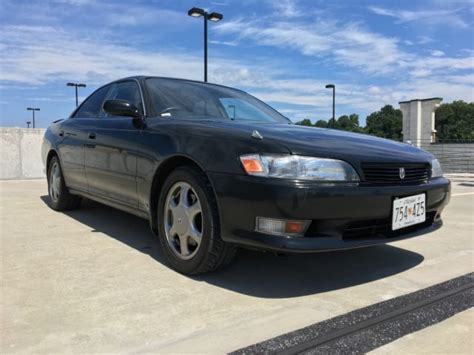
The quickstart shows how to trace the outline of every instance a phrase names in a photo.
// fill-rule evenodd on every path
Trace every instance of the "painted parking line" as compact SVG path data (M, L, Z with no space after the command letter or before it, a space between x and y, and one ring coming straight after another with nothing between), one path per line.
M450 195L453 197L454 196L459 196L470 195L474 195L474 192L469 192L465 193L459 193Z
M379 303L330 319L309 326L235 351L231 353L236 355L269 353L283 355L296 354L365 353L384 345L404 336L440 322L474 306L474 273L470 273L412 293Z

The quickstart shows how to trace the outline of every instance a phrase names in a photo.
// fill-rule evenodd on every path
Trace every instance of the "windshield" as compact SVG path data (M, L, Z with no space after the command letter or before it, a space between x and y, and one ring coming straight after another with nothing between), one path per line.
M288 123L291 121L269 106L250 95L241 91L224 87L195 82L160 78L148 78L146 82L152 105L157 114L163 117L206 118L217 118L243 121L244 120L251 121Z

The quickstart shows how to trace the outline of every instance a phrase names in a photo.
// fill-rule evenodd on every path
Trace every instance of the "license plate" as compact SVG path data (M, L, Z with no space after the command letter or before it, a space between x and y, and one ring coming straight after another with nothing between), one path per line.
M392 230L396 230L424 222L426 218L425 194L421 194L412 196L409 197L401 198L394 200L393 205L392 226Z

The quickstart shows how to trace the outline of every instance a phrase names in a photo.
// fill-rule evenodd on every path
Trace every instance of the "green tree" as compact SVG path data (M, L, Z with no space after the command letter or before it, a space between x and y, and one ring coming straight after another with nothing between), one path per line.
M359 126L359 116L356 114L352 114L348 116L346 115L340 116L336 122L336 128L338 129L347 131L363 133L364 132L363 128Z
M467 103L463 101L454 101L454 102L441 105L435 112L435 127L437 131L437 136L438 140L474 140L474 103Z
M402 140L402 114L401 110L395 108L390 105L385 105L387 106L382 107L380 111L373 112L367 117L365 129L366 133L384 138L387 138L397 140Z
M341 129L342 130L347 130L347 131L351 130L352 126L352 124L348 116L346 115L342 115L344 116L340 116L337 120L337 128Z
M357 114L351 114L349 117L352 123L352 131L354 132L361 133L365 133L365 131L363 127L360 127L359 122L359 115Z
M328 126L328 122L324 120L318 120L315 124L316 127L325 128L329 127Z
M311 120L309 119L304 119L301 121L296 122L297 125L308 126L313 126Z
M357 114L351 114L349 117L349 118L355 127L360 127L359 124L359 115Z
M328 120L327 127L330 128L338 129L339 128L337 119L335 120L332 118Z

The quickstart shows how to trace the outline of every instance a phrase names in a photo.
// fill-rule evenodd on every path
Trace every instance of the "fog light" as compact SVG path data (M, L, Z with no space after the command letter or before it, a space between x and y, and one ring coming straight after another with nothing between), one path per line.
M303 220L304 221L286 220L275 219L269 218L257 217L256 222L256 230L260 232L265 233L277 235L303 236L309 226L310 222L311 221Z

